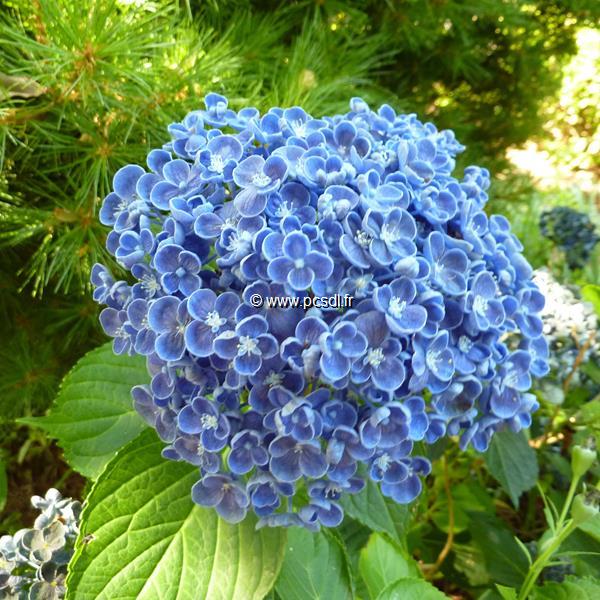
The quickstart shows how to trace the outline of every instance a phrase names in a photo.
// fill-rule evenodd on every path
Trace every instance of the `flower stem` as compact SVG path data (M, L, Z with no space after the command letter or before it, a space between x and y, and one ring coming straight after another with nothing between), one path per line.
M535 561L531 567L518 595L518 600L527 600L532 587L534 586L540 574L552 556L558 549L562 543L572 532L578 526L572 519L554 538L550 544L546 549Z
M570 507L577 488L579 481L580 477L575 477L571 481L566 500L564 504L559 518L556 524L556 531L560 531L568 513Z
M431 580L438 571L451 549L453 544L455 518L454 511L453 498L451 493L447 459L445 455L443 459L444 486L447 499L448 517L448 532L446 542L439 554L434 564L426 577L427 580Z

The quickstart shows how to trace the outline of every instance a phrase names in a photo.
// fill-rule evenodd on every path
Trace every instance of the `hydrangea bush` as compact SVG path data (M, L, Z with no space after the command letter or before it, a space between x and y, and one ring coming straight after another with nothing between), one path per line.
M75 540L79 532L79 521L82 504L69 498L63 498L58 490L51 488L46 493L44 497L36 496L31 497L31 503L40 513L31 529L20 529L14 536L6 535L0 537L0 599L38 599L51 600L64 597L67 565L73 554Z
M531 279L532 271L506 217L485 215L489 172L471 165L460 179L453 175L456 155L463 150L451 131L440 131L410 115L399 115L387 104L374 111L361 99L352 98L349 113L316 119L298 107L272 109L262 115L254 108L231 110L225 97L208 93L204 108L169 126L171 141L147 154L147 166L127 165L114 175L114 191L104 200L99 219L110 228L106 248L131 275L130 281L116 281L106 266L93 267L94 298L106 306L100 316L103 329L114 338L114 352L146 355L152 382L132 389L136 409L165 442L164 457L198 466L198 480L191 491L195 503L215 508L224 519L237 523L252 509L260 519L259 525L337 526L343 519L340 496L360 492L368 478L378 484L383 494L402 504L415 500L432 465L414 451L415 441L431 445L444 436L460 436L460 447L486 451L495 430L527 428L538 405L529 390L533 376L546 375L548 351L540 316L545 299ZM257 306L256 298L326 296L341 292L355 298L352 307L311 309Z

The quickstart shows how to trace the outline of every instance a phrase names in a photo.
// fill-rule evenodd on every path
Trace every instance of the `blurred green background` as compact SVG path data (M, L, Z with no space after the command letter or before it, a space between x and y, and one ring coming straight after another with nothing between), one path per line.
M599 246L582 269L569 270L559 249L541 235L538 224L541 213L554 206L567 206L588 214L593 223L600 225L600 134L598 130L600 105L600 2L593 0L412 0L365 1L310 0L286 2L238 0L172 1L118 0L5 0L0 12L0 468L0 493L8 475L11 487L2 530L28 521L28 498L54 484L68 495L80 494L83 481L61 462L59 450L39 433L16 424L18 417L43 414L55 395L60 379L84 352L104 341L87 280L92 263L107 259L103 248L106 232L95 216L116 170L127 162L143 162L148 150L166 141L166 126L200 105L204 93L215 91L226 95L235 109L251 103L261 109L299 104L316 116L347 110L348 99L358 94L374 106L384 102L454 132L468 150L461 156L457 171L472 163L491 169L493 182L489 210L507 215L525 245L525 253L535 267L549 264L561 283L600 284Z

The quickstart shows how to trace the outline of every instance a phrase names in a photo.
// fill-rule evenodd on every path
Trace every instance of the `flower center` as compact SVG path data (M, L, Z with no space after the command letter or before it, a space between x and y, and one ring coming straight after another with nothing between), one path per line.
M365 275L358 277L355 281L355 286L357 290L361 290L366 289L372 279L372 275Z
M255 173L252 178L252 183L254 186L259 188L267 186L271 182L271 178L267 175L263 173Z
M226 319L221 317L217 311L212 311L207 314L204 321L206 325L210 327L213 333L216 333L221 326L225 324Z
M378 468L383 472L385 473L388 469L390 465L391 461L391 460L390 456L386 453L385 453L376 459L375 463Z
M239 338L238 349L238 355L241 356L248 354L260 354L258 347L258 342L254 339L248 336L242 336Z
M305 262L303 258L299 258L294 260L294 268L296 269L300 269L304 268Z
M438 369L438 364L441 360L439 351L434 351L430 350L426 352L426 362L427 366L431 371L436 372Z
M294 213L293 212L290 206L286 203L282 203L277 209L275 213L276 216L282 219L292 215Z
M129 336L124 326L120 326L116 331L115 333L115 337L120 338L127 339Z
M226 247L227 250L233 252L247 252L250 248L252 240L252 234L247 231L242 231L234 234L229 238L229 243Z
M488 307L488 300L482 296L479 295L475 297L473 304L473 310L479 314L483 314L487 311Z
M390 301L388 311L393 318L399 319L402 315L407 305L406 301L402 300L398 297L394 296Z
M473 345L473 342L467 336L463 335L459 338L458 342L458 346L460 351L465 354L469 352Z
M176 275L180 278L184 277L186 273L186 271L183 267L179 267L175 272Z
M340 486L333 484L329 484L326 489L325 494L326 497L335 499L336 498L342 493L342 489Z
M396 242L400 237L397 230L391 227L387 224L384 224L381 229L380 235L380 239L386 243L386 244L390 244Z
M201 425L204 430L211 429L216 429L218 425L218 419L214 415L204 414L201 417Z
M209 170L216 173L222 174L224 170L224 164L222 156L217 154L213 154L210 161Z
M147 292L149 296L153 296L155 293L161 289L161 286L157 279L152 275L143 275L141 282L142 288Z
M365 248L369 245L370 239L369 235L364 231L358 231L356 234L355 238L356 242L360 247Z
M293 130L295 134L296 135L300 137L304 137L306 132L306 124L300 120L294 120L291 124Z
M280 375L282 374L271 371L264 381L267 386L271 387L282 384L283 379L283 375Z
M384 354L382 348L369 348L366 358L367 363L374 367L378 367L382 363L384 359Z

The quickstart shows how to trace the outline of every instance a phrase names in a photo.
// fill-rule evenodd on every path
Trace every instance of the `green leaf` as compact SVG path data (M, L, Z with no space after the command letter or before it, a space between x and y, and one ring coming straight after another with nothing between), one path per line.
M391 584L382 591L377 598L377 600L440 600L448 598L445 595L431 584L422 579L414 578L403 578Z
M188 464L167 461L160 456L163 444L152 430L147 430L118 453L95 483L87 500L75 554L69 566L67 600L175 600L191 598L230 599L260 599L268 593L277 577L285 546L285 530L278 529L255 530L255 519L251 516L235 526L220 520L215 511L202 508L191 502L190 488L198 478L198 470Z
M467 481L451 486L451 493L454 504L454 533L460 533L468 528L469 520L468 511L485 511L494 512L494 504L487 490L476 481ZM439 498L435 504L433 515L433 521L438 528L448 534L449 526L449 520L448 505L446 495Z
M529 568L529 561L515 540L513 534L500 519L490 514L478 512L469 513L470 519L469 529L474 543L479 549L485 562L485 567L491 578L495 583L517 588L521 585Z
M579 528L600 543L600 514L596 514L595 516L587 521L585 521L579 525Z
M569 535L561 545L558 555L567 556L573 564L576 570L577 575L582 576L597 576L600 572L600 540L597 539L592 528L578 528ZM593 519L587 523L594 521Z
M0 459L0 513L4 508L7 500L8 492L8 486L6 470L6 466L4 460Z
M577 578L575 577L568 577L561 583L549 582L540 587L535 588L532 596L534 600L597 600L600 596L600 580L592 577Z
M477 587L485 585L490 582L490 576L486 568L483 551L477 546L473 544L462 544L454 542L452 548L454 559L453 565L456 570L465 575L471 587Z
M358 494L347 496L341 502L346 514L362 523L374 531L387 533L404 548L406 544L406 535L411 519L410 508L406 505L400 505L384 497L379 488L374 482L367 480L367 486Z
M534 486L537 480L539 470L535 451L530 447L523 432L516 434L507 429L495 434L489 449L485 456L485 461L491 475L499 482L510 497L514 505L518 506L519 496Z
M513 588L497 584L496 587L503 600L517 600L517 591Z
M332 600L352 598L351 584L342 549L335 538L322 532L312 533L304 529L294 527L289 530L287 548L280 574L275 586L277 592L283 600L319 600L323 599Z
M582 405L580 409L580 418L577 420L586 425L593 429L600 429L600 395L590 401ZM592 364L590 361L586 366ZM598 368L600 374L600 367L595 367ZM600 384L600 376L598 382Z
M133 407L130 390L134 385L146 383L149 379L144 358L139 356L115 355L112 350L112 343L108 343L85 355L65 377L53 407L46 417L20 419L20 421L43 428L51 437L57 438L59 444L64 450L66 458L70 465L86 477L96 478L117 450L137 436L147 426Z
M600 317L600 286L591 284L589 284L582 287L581 290L582 297L593 305L596 312Z
M359 571L372 599L375 599L387 586L401 578L414 577L420 577L420 571L415 561L410 557L406 557L401 549L392 542L387 540L380 534L375 533L371 535L367 545L361 550L359 561Z

